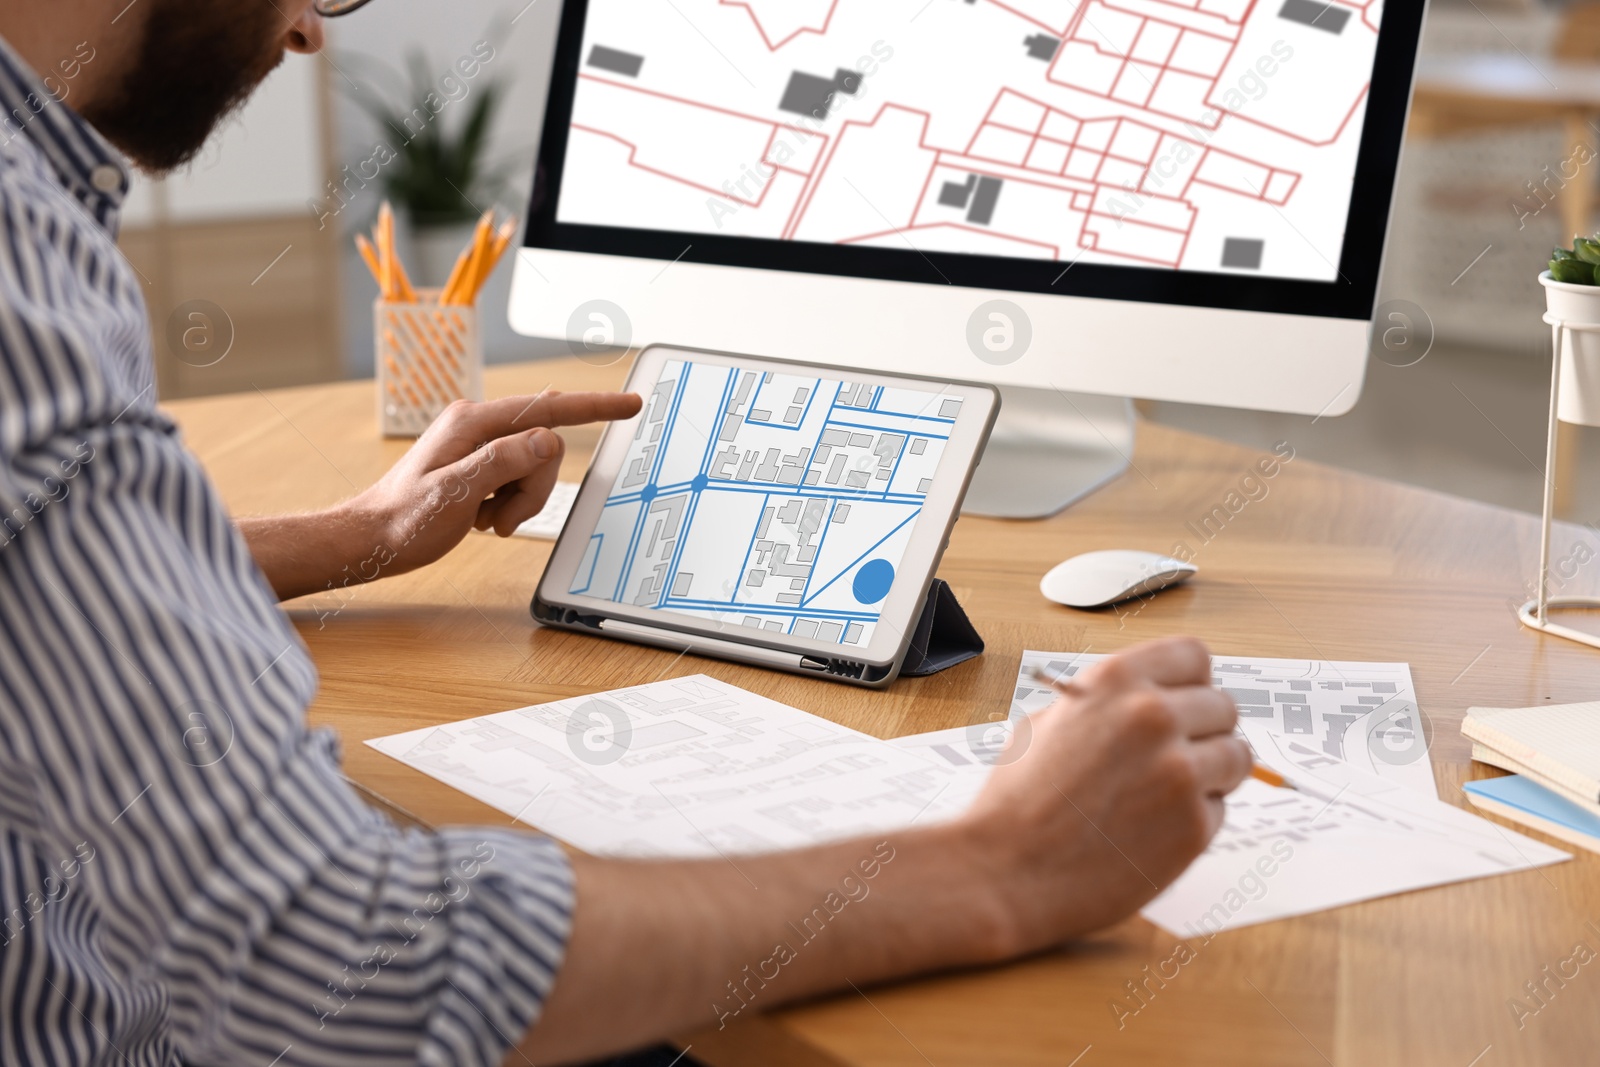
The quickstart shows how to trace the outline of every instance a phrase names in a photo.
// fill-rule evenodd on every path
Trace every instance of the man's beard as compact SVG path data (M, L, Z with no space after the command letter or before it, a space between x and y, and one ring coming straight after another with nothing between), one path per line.
M82 108L83 117L142 168L157 175L187 164L197 155L221 120L242 104L283 58L286 20L270 0L146 0L154 6L147 17L144 38L134 60L114 91Z

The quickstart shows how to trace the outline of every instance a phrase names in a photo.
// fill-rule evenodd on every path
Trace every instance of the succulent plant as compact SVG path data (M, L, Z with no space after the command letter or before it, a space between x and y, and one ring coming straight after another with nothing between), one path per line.
M1574 238L1573 249L1557 248L1553 250L1549 268L1553 280L1566 283L1585 285L1600 285L1600 279L1595 272L1600 265L1600 233L1591 238L1580 237Z

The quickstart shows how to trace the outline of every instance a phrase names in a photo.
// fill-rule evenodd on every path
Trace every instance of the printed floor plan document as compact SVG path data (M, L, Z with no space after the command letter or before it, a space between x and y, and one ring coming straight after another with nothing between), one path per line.
M588 852L612 856L719 857L736 863L737 856L868 834L888 833L958 817L983 788L996 763L1029 758L1031 716L1055 698L1031 676L1036 668L1069 678L1103 656L1028 651L1022 658L1010 716L885 742L702 675L545 704L369 741L373 748ZM1215 658L1214 669L1227 682L1267 687L1272 707L1242 721L1259 760L1289 775L1297 791L1248 780L1227 799L1224 825L1203 854L1141 914L1174 934L1190 938L1396 893L1559 862L1569 855L1437 799L1423 743L1418 757L1410 735L1422 731L1406 665ZM1370 758L1373 744L1399 755L1393 763ZM1241 695L1241 708L1268 708L1255 695Z
M956 810L940 802L954 773L859 732L701 675L529 707L370 741L369 745L530 825L596 855L700 857L771 851L951 817Z
M1261 762L1289 776L1299 790L1275 788L1249 778L1227 798L1225 822L1202 856L1140 914L1175 934L1189 938L1421 888L1560 862L1569 855L1437 799L1424 728L1407 664L1287 660L1215 656L1213 680L1233 697L1240 710L1240 729ZM1030 651L1023 653L1009 717L973 726L896 739L892 744L920 752L964 774L940 802L970 803L996 759L1026 758L1027 716L1051 705L1056 695L1033 675L1070 679L1103 655ZM1021 732L1020 743L1004 756L1006 739Z

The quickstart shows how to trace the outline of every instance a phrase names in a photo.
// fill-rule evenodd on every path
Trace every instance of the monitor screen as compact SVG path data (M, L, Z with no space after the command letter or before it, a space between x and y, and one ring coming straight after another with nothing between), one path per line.
M544 149L546 196L530 227L530 245L922 281L1358 317L1370 312L1422 4L1391 2L1387 27L1383 0L675 0L576 0L568 5ZM1134 290L1126 284L1133 270L1148 278Z
M859 648L869 644L964 401L958 396L914 387L884 386L807 373L789 374L670 360L646 396L646 405L568 590L620 603Z

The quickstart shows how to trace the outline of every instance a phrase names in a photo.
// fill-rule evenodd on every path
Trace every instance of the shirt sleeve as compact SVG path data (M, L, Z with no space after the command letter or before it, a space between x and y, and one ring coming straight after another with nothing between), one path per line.
M572 872L562 850L546 837L502 829L403 830L361 802L341 778L336 740L304 722L317 679L309 659L203 473L150 397L149 332L138 285L104 233L0 169L0 779L0 901L9 913L50 870L57 874L48 904L6 936L0 958L1 1061L315 1065L497 1064L538 1018L563 956L573 902Z

